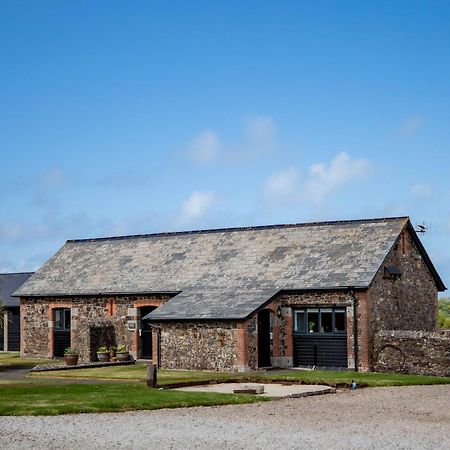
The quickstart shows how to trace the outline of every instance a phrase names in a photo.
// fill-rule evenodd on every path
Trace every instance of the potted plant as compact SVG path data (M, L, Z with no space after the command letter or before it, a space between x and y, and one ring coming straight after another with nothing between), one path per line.
M65 365L70 366L72 366L77 365L79 356L78 353L78 349L74 348L69 347L71 348L66 348L64 352L64 359Z
M124 345L120 345L117 347L117 351L116 353L118 361L128 361L129 359L129 351L126 350L126 346Z
M309 323L308 321L308 328L310 333L313 333L314 331L315 326L315 322L314 321L310 321Z
M109 362L110 352L107 346L102 346L98 348L97 353L97 357L99 362Z

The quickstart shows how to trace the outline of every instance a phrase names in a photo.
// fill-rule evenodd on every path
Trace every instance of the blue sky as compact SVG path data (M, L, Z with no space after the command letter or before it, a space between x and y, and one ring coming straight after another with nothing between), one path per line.
M450 131L450 3L433 1L340 2L260 1L35 1L0 1L0 206L0 271L35 270L68 239L158 231L404 215L410 215L414 224L425 222L430 228L422 238L444 280L450 285Z

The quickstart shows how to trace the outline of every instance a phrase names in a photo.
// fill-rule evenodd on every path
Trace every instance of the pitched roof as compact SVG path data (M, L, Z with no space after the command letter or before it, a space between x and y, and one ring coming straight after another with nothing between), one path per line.
M222 229L78 240L69 241L14 294L20 296L55 296L169 293L178 294L164 306L151 313L150 317L169 318L191 318L196 317L223 318L225 314L243 317L255 305L264 303L262 292L272 295L280 289L334 289L347 287L362 288L368 287L402 230L410 222L407 217L392 218ZM429 259L427 259L436 276L436 282L443 285Z
M190 320L213 319L229 320L232 319L242 319L247 317L278 293L280 289L222 289L218 290L213 288L205 290L190 289L188 288L144 317L144 319L159 320Z
M0 302L9 307L18 307L20 304L20 300L17 298L11 296L34 272L22 272L20 273L0 273Z

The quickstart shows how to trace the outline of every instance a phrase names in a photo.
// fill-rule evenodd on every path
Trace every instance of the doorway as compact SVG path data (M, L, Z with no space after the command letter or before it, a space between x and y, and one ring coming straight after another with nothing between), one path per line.
M258 323L258 367L271 367L270 342L270 318L271 310L265 309L258 313L257 319Z
M139 333L140 333L140 339L141 359L152 359L152 332L149 320L143 320L141 319L151 312L157 308L154 306L145 306L140 308L141 326Z
M71 338L70 334L71 324L71 312L70 308L59 308L53 310L54 330L53 332L54 336L54 340L53 357L63 357L65 349L69 348L71 345Z

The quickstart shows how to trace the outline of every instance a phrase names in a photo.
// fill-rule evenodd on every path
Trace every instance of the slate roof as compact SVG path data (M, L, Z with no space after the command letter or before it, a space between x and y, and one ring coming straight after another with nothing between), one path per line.
M15 293L20 296L52 296L172 293L177 296L150 314L151 318L167 319L202 318L246 317L277 291L284 289L332 289L348 287L361 288L368 287L403 228L410 222L407 217L396 218L299 224L155 234L69 241Z
M155 320L185 320L220 319L225 320L245 318L278 293L280 289L248 289L244 290L240 289L218 290L213 288L208 290L186 289L172 299L153 311L143 318Z
M20 299L12 296L12 295L34 272L23 272L21 273L0 273L0 302L9 307L16 307L20 306Z

